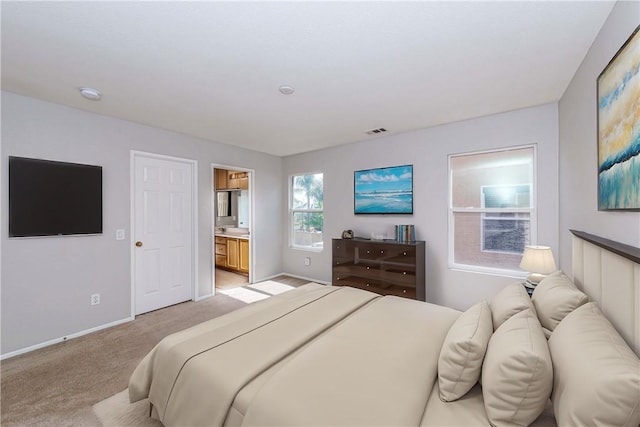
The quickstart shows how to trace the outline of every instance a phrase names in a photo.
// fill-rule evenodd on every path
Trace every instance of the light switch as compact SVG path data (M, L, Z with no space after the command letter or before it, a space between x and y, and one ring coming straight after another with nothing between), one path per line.
M117 229L116 232L116 240L124 240L125 238L125 230L123 229Z

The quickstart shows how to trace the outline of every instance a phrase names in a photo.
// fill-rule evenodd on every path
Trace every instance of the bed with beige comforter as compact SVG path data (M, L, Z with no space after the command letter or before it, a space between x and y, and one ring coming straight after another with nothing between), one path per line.
M166 426L282 425L419 425L437 376L437 363L441 344L450 326L461 313L452 309L395 297L382 297L373 293L345 287L332 287L310 284L212 320L165 338L142 361L131 378L129 389L131 402L148 397L154 413Z
M140 363L129 381L130 402L148 398L152 415L166 426L525 426L585 425L637 427L640 422L640 361L597 307L563 275L551 276L539 284L531 299L520 282L506 287L489 302L483 300L462 313L451 308L392 296L382 296L358 289L309 284L166 337Z

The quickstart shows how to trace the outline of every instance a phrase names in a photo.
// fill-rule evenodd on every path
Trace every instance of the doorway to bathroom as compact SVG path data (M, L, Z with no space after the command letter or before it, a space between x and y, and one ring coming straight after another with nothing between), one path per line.
M212 165L213 187L213 264L213 286L216 291L244 286L251 283L253 259L252 254L252 204L253 170L223 165Z

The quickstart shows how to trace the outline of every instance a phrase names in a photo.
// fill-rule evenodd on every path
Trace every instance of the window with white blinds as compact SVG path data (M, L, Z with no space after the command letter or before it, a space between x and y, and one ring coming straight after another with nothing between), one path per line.
M531 244L536 234L535 196L535 146L527 146L491 151L462 154L449 156L450 197L449 220L449 263L451 267L482 272L505 273L519 272L519 265L525 245Z

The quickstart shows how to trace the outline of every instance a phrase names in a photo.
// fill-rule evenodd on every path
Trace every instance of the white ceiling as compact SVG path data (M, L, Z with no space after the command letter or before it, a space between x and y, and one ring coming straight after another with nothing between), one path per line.
M362 132L383 126L392 134L559 100L615 3L607 1L457 2L446 1L332 2L15 2L1 1L2 47L1 53L2 89L52 102L204 138L282 156L373 138ZM104 92L100 103L81 98L77 90L84 85ZM297 91L291 95L281 95L277 87L291 84Z

